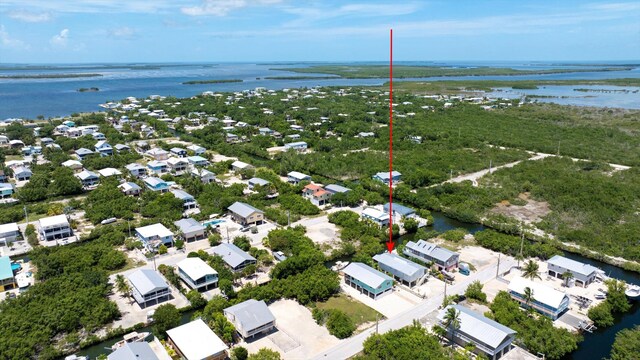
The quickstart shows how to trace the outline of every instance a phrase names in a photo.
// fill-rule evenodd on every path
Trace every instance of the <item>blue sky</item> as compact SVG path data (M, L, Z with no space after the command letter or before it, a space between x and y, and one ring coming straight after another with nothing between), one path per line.
M506 0L486 1L362 1L300 0L0 0L0 62L54 63L59 62L152 62L311 61L385 61L388 57L388 30L394 28L394 60L579 60L586 61L609 60L640 60L640 1L607 2L583 0L543 1Z

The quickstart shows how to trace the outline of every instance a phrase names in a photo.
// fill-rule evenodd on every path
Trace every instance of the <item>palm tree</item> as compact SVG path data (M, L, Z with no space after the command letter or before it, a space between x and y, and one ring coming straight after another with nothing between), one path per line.
M536 278L541 279L541 277L538 271L539 269L539 265L535 262L533 260L529 260L524 266L523 270L523 277L526 278L533 280Z
M524 300L529 312L531 312L534 310L533 309L530 304L534 299L534 291L529 287L525 287L523 295L523 300Z
M451 333L451 341L453 342L454 335L456 331L460 328L460 312L452 307L448 307L444 317L444 323L446 327Z
M574 277L573 273L567 270L561 275L565 282L564 286L568 287L568 284L571 278L572 280Z
M131 289L130 285L127 282L124 276L120 274L118 274L117 276L116 274L115 282L116 290L124 296L129 296Z

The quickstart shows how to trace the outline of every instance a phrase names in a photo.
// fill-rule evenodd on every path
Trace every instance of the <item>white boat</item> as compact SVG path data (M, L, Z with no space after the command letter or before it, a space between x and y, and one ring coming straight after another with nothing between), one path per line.
M139 342L143 342L150 334L150 332L143 332L139 333L134 331L134 332L127 334L123 336L123 340L119 341L112 346L112 350L114 351L123 346L127 343Z
M640 299L640 286L636 285L629 284L626 289L625 294L628 298L632 300L636 300Z
M606 294L599 292L594 295L595 299L601 300L606 299Z

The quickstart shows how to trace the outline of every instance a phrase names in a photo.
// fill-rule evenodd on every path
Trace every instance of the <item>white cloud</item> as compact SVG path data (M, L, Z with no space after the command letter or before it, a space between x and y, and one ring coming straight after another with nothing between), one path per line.
M0 44L2 47L11 48L23 49L27 49L30 47L22 41L11 37L10 35L5 29L4 25L0 25Z
M15 8L36 9L41 12L62 13L161 13L170 13L183 6L187 6L194 3L195 0L2 0L0 3L0 9L10 10Z
M279 4L283 0L202 0L201 5L197 6L182 7L181 9L182 13L191 16L204 16L208 15L213 16L225 16L235 10L251 6L261 6Z
M54 35L50 40L50 44L56 47L66 47L68 43L69 33L69 29L64 28L66 29L61 30L59 34Z
M123 26L121 27L120 27L108 30L108 35L117 38L129 39L133 37L136 33L136 30L127 26Z
M51 21L52 17L49 12L33 12L25 10L16 10L8 13L10 18L25 22L29 22L34 23Z

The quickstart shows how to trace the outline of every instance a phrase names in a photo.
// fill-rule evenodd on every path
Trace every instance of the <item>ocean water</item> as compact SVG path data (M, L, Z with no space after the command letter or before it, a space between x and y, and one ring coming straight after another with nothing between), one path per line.
M23 64L0 64L0 75L68 73L100 73L100 77L56 79L0 79L0 119L15 117L34 118L39 115L47 117L62 116L77 112L103 110L97 105L112 100L119 100L129 96L142 97L153 95L184 97L196 95L206 91L237 91L262 87L273 89L331 86L382 85L387 79L340 79L269 80L264 78L271 76L290 76L303 75L308 76L314 74L299 74L273 69L292 66L299 67L309 66L315 63L284 63L266 64L244 63L221 64L134 64L138 66L149 65L149 68L126 68L104 67L110 64L81 64L53 65L45 69L25 69ZM398 79L395 81L421 80L492 79L526 80L541 79L592 79L640 77L640 68L628 71L590 72L545 75L449 77L410 79ZM591 106L610 106L638 108L640 101L632 101L633 96L621 93L605 93L594 92L574 94L590 97L556 99L560 103ZM500 66L531 70L563 67L570 68L580 67L589 68L597 65L556 64L552 63L466 62L397 62L396 64L430 65L464 67L487 66ZM183 85L185 81L207 79L242 79L244 82L211 84ZM77 92L79 88L99 87L99 92ZM547 86L545 94L555 95L553 86ZM557 96L563 96L567 90L558 86ZM540 101L553 101L554 99L540 99Z

